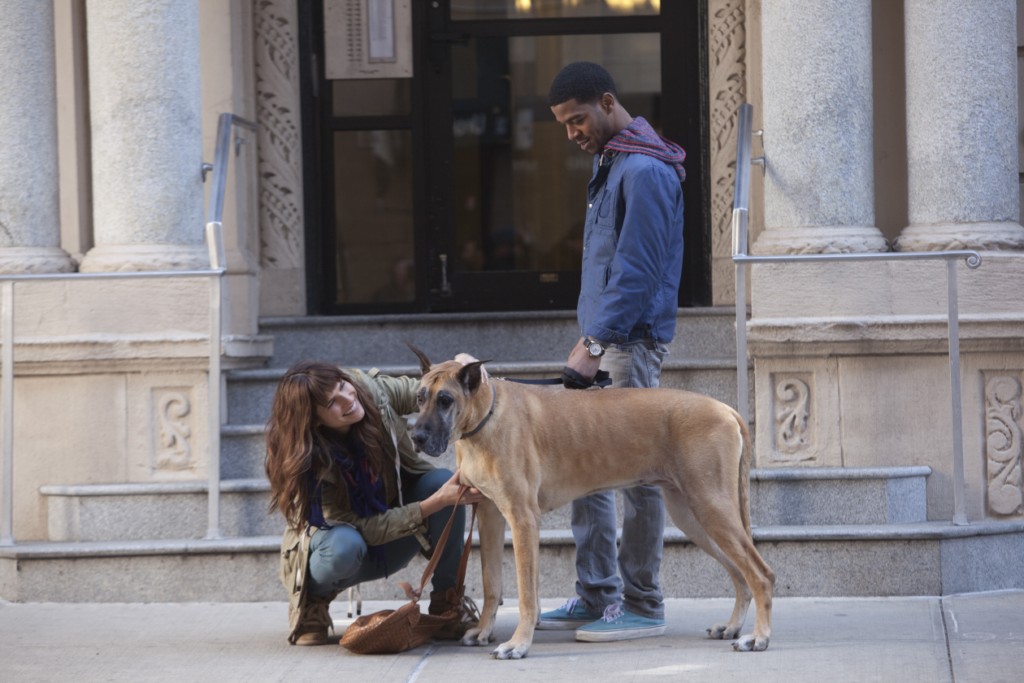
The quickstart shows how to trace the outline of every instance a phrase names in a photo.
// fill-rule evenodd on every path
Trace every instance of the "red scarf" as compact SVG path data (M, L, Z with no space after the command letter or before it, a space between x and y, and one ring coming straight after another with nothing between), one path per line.
M604 148L623 152L644 154L665 162L675 169L681 182L685 180L686 174L683 165L686 155L685 150L677 144L659 135L644 118L637 116L629 125L614 136L605 144Z

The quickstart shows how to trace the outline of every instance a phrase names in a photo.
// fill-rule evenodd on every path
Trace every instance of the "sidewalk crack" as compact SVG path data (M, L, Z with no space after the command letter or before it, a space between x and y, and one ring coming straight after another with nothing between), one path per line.
M945 640L947 659L947 664L949 668L949 680L955 683L956 680L949 626L947 622L947 616L945 602L943 597L939 596L940 613L942 618L943 633ZM957 627L955 615L950 612L949 617L953 622L954 631Z

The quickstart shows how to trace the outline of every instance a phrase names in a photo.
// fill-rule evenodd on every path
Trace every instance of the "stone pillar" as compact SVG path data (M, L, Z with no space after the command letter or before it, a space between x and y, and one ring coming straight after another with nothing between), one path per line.
M259 156L260 198L259 203L260 245L260 312L264 315L304 315L306 311L304 224L302 197L301 97L299 83L299 28L297 3L290 0L264 0L253 5L257 116L259 125Z
M989 0L980 3L957 0L905 0L908 173L908 226L896 241L898 250L923 251L952 249L1017 250L1024 248L1024 230L1019 223L1016 74L1016 0Z
M74 262L60 247L53 5L49 2L5 2L0 28L0 110L0 269L0 273L63 272L74 270Z
M766 159L765 191L765 227L752 252L761 254L885 251L888 243L874 224L871 11L871 0L774 0L762 4L763 42L763 146Z
M108 0L87 3L87 18L92 140L95 247L87 253L80 268L84 271L187 269L208 266L208 256L204 241L198 0Z

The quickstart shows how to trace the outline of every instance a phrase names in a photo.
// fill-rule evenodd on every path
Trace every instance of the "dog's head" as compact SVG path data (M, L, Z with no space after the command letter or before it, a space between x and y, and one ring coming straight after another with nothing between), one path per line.
M461 420L465 407L472 399L483 381L482 361L463 363L453 360L433 365L421 350L409 345L419 359L423 373L417 395L419 414L412 430L411 437L417 449L435 457L444 453L451 441L458 438L466 429Z

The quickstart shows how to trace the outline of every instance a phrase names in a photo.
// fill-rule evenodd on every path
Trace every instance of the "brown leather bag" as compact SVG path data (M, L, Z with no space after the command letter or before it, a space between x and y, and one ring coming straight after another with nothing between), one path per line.
M407 583L402 584L410 601L399 608L383 610L359 617L346 629L340 641L341 645L353 653L362 654L390 654L402 652L423 645L444 629L449 629L463 618L462 610L454 607L440 615L422 614L418 602L420 595L433 574L451 532L456 511L467 488L463 487L447 524L422 575L419 590L415 590ZM461 605L463 598L465 574L471 547L471 539L475 518L476 507L474 504L472 518L461 561L455 591Z

